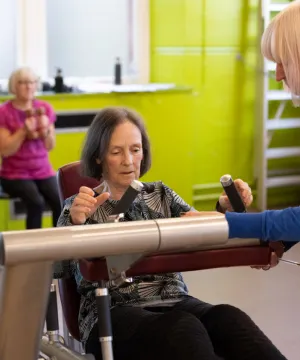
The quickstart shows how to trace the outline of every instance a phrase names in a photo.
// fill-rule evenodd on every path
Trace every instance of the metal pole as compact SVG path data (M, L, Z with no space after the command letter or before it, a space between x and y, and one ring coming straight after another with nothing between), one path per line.
M123 254L148 253L163 251L181 251L201 249L204 245L220 245L228 243L228 225L225 217L218 215L214 216L192 217L184 218L151 220L131 222L122 222L94 225L72 226L60 228L5 232L3 234L5 250L5 265L19 264L21 262L50 261L58 261L62 260L99 257Z
M228 225L225 218L219 215L215 216L191 217L183 219L165 219L83 226L76 226L61 228L7 232L2 234L4 242L5 256L5 274L2 293L2 304L0 308L0 360L7 360L16 359L31 360L38 358L39 349L47 306L50 286L52 278L52 267L53 261L99 257L123 254L181 251L185 252L218 247L227 247L229 243L228 238ZM245 240L240 241L239 246L254 245L260 245L259 240Z
M0 360L20 359L25 360L33 360L38 358L40 342L42 336L49 294L49 290L52 278L52 262L45 262L23 263L17 265L5 267L5 274L2 292L0 295L2 298L0 312Z
M90 354L87 354L83 355L72 350L66 346L57 341L53 342L49 341L50 340L46 337L42 337L41 343L40 344L40 348L41 352L51 359L64 360L95 360L94 356Z

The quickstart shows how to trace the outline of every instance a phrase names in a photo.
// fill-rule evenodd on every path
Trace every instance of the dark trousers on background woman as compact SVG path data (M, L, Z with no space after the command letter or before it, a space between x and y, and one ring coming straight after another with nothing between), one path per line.
M57 181L55 175L49 178L40 180L26 180L18 179L14 180L1 178L1 184L4 192L8 194L11 197L19 198L24 202L27 211L26 224L26 229L37 229L42 227L42 217L46 202L52 211L53 226L56 227L57 221L61 212L61 208L58 191Z

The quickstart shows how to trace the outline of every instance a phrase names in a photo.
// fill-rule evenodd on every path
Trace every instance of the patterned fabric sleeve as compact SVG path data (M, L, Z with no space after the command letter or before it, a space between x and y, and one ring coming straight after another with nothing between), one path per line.
M184 201L176 192L164 184L162 184L164 193L165 193L166 198L170 206L171 212L171 217L180 217L180 214L185 212L194 211L195 211L195 209Z

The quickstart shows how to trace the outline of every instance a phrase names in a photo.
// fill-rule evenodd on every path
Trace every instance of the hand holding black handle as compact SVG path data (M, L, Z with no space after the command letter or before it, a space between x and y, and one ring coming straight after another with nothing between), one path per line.
M231 175L226 174L228 175L223 175L220 180L221 183L226 194L227 195L234 212L243 213L247 212L246 209L245 205L239 193L236 188L235 184L231 176Z

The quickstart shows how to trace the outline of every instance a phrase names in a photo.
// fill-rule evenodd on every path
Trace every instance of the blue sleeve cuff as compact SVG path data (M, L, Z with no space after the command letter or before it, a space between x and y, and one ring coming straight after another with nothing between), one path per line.
M261 239L263 235L262 232L263 227L264 213L242 213L226 212L225 216L227 220L229 227L229 238L257 238Z

